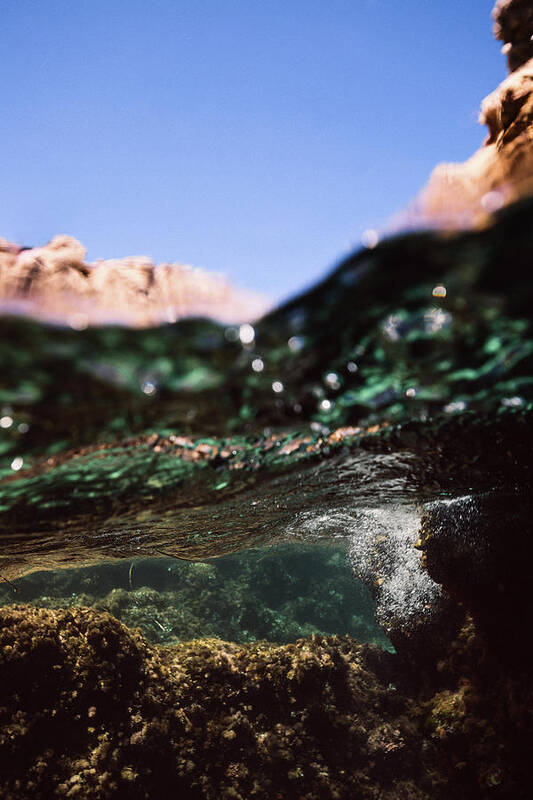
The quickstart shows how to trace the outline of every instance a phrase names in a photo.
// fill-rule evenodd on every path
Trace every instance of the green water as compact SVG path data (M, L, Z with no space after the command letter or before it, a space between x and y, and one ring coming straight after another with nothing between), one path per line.
M48 608L76 606L92 606L111 613L130 627L139 627L149 642L167 644L199 638L217 638L241 643L263 639L279 643L288 643L304 636L319 635L350 634L362 642L375 642L384 647L391 647L374 620L374 604L368 589L355 579L346 554L335 548L288 545L277 548L249 551L203 562L187 562L164 558L108 563L93 567L34 573L17 581L16 601ZM0 587L0 604L13 602L13 588L6 585Z
M380 624L420 616L438 600L440 588L422 568L416 544L424 514L446 514L447 503L499 495L518 505L529 488L533 392L533 283L530 266L533 253L532 200L502 211L493 228L455 236L421 233L397 237L347 259L320 284L248 327L234 328L203 320L187 320L149 330L98 328L77 331L6 315L0 317L0 576L20 588L15 596L41 602L88 602L107 605L133 625L136 619L159 642L199 634L284 641L316 631L378 637L368 599L360 605L354 572L372 591ZM209 595L211 584L224 599L226 612L215 622L211 602L191 613L196 622L180 622L175 609L194 608L196 594ZM162 554L175 557L170 566L172 588L147 566ZM80 566L78 589L64 593L74 580L51 572L38 578L30 572ZM260 577L274 559L269 590L259 594ZM284 601L283 575L294 574L292 599ZM338 600L325 602L337 579L343 587ZM295 560L282 548L312 547ZM466 533L455 522L452 550ZM345 559L335 580L329 575L336 558ZM118 564L97 570L94 565L115 560ZM13 600L12 588L5 583L4 598ZM114 586L98 575L115 574ZM300 611L309 601L316 611Z

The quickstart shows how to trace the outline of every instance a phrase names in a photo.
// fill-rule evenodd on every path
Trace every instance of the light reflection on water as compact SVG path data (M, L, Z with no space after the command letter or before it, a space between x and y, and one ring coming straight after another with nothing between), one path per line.
M125 559L107 569L117 576L115 587L105 583L106 592L98 588L97 568L88 566L79 571L79 583L57 571L30 576L16 583L23 593L5 600L29 599L42 603L87 603L108 609L130 624L139 624L151 637L163 642L189 635L213 635L236 639L265 637L283 641L316 632L356 635L364 640L386 642L374 621L375 608L361 582L372 588L377 604L377 618L384 629L424 612L428 614L439 590L420 566L420 553L413 547L418 535L417 489L411 478L417 462L411 453L369 453L362 450L306 466L296 473L278 475L213 503L185 508L145 509L90 530L73 532L68 559L61 553L63 567L76 562L76 552ZM198 575L207 575L210 569L219 594L227 596L226 609L216 625L200 622L199 617L209 618L212 610L206 586L197 584ZM170 587L155 569L147 581L145 577L153 556L174 556L167 568L186 586L195 585L194 593ZM177 604L193 610L198 603L196 596L205 595L205 606L197 610L194 625L170 619ZM324 593L335 592L337 582L345 588L332 603L336 610L323 622ZM255 594L266 566L275 562L276 568L271 567L271 589L259 598ZM293 596L286 609L276 608L276 599L289 589ZM160 597L140 592L145 585L162 593ZM364 610L360 615L353 605L357 594ZM306 619L293 609L305 606L309 611ZM134 595L110 596L116 588ZM256 619L255 626L242 621L245 617ZM252 615L250 604L263 610ZM46 566L54 567L52 552ZM125 568L132 565L127 582Z

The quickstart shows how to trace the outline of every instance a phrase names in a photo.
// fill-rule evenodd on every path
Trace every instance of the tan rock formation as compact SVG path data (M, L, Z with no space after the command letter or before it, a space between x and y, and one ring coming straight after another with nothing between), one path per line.
M529 0L497 0L493 13L495 22L494 31L496 38L504 42L503 51L507 56L510 71L513 71L533 57L533 3Z
M507 43L505 48L512 72L481 104L480 122L488 126L488 135L482 147L466 163L438 165L433 172L428 184L410 211L408 222L412 224L429 224L434 226L454 228L485 224L496 210L533 192L533 59L523 61L533 55L533 3L529 0L499 0L494 10L496 35Z
M69 324L75 328L83 328L93 324L115 323L139 327L171 322L183 317L206 316L225 322L240 322L254 320L268 308L268 300L258 293L234 289L223 276L180 264L154 264L146 257L134 257L86 263L84 246L71 236L61 235L55 237L45 246L26 249L0 238L0 312L26 312L43 319Z

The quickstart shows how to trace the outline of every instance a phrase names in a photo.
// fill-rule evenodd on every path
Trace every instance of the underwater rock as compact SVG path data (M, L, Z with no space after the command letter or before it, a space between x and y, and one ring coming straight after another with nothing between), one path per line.
M266 643L237 645L210 638L170 647L150 647L137 632L130 631L107 614L88 609L53 611L17 606L0 610L0 791L5 800L46 799L52 796L96 800L174 796L205 800L262 798L361 800L440 800L451 796L467 800L530 797L531 684L522 683L491 661L469 622L438 666L438 678L430 692L405 679L392 656L346 637L315 637L282 647Z
M487 641L478 633L472 620L467 617L459 634L450 646L447 654L437 664L438 677L433 679L433 689L428 692L428 713L425 722L438 764L437 772L453 771L448 787L455 798L527 798L531 793L532 782L527 764L531 762L532 750L533 721L530 712L533 702L531 669L517 649L510 650L511 657L502 662L487 645Z
M470 164L431 184L437 212L450 175L457 187L458 213L483 224L471 230L400 235L350 256L319 284L251 324L225 325L198 318L145 327L181 315L186 270L139 261L87 265L81 244L63 236L37 252L0 242L0 282L5 288L0 325L0 578L16 600L38 584L37 570L114 562L124 567L123 586L107 584L99 596L82 580L69 594L73 604L92 602L150 633L154 646L104 612L80 607L63 610L18 606L0 608L0 794L8 800L57 796L88 798L183 796L194 799L431 800L530 799L532 675L524 628L531 614L531 454L533 450L533 197L507 202L530 190L531 64L527 62L483 106L492 137ZM351 611L341 627L363 639L370 627L357 624L358 599L322 564L312 586L286 599L276 547L335 546L374 594L377 620L396 649L394 654L344 638L312 635L338 631L341 593ZM140 559L171 556L178 586L137 585ZM187 311L212 314L211 281L199 291L195 272ZM137 328L93 324L116 320L111 303L118 293ZM270 549L262 567L235 578L239 558ZM234 575L226 589L216 577L231 553ZM53 607L70 599L66 590L41 601ZM161 296L167 289L172 298L171 316L164 316ZM211 613L210 628L199 627L200 609ZM226 628L219 628L216 614L223 606ZM299 571L287 569L288 582L298 582ZM225 289L218 286L216 307L220 311ZM175 645L177 638L211 636ZM249 642L260 636L285 643Z
M42 247L23 248L0 238L0 309L28 313L37 318L69 325L78 330L94 324L118 324L141 327L171 322L183 317L206 316L227 322L243 322L257 317L267 309L269 301L257 292L234 289L222 276L180 264L153 264L148 257L134 257L85 263L86 251L82 244L71 236L59 235Z
M433 579L446 586L447 592L472 614L478 629L483 632L492 650L497 651L501 660L515 662L523 644L524 620L530 619L533 613L533 597L524 567L530 560L533 535L533 504L530 492L517 492L510 494L497 492L432 503L427 506L422 522L422 536L419 545L424 554L424 564Z
M86 798L183 796L189 798L322 798L375 798L379 786L382 798L429 800L430 780L425 779L421 732L410 719L412 702L378 678L367 664L379 663L379 653L348 638L314 638L283 647L264 644L240 645L204 639L170 648L149 648L140 636L106 615L93 610L47 611L20 606L1 610L0 637L0 792L5 800L54 796Z

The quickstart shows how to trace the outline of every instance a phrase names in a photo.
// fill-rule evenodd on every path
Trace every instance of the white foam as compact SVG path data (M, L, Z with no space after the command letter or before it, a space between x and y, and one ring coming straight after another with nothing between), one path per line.
M379 622L386 628L409 623L414 618L430 614L441 591L440 586L434 582L422 567L420 552L413 547L419 535L420 519L417 509L411 505L390 504L379 508L364 508L351 511L344 509L336 509L318 513L314 511L301 512L289 533L313 539L341 538L347 541L349 558L355 572L364 582L377 588L377 614Z

